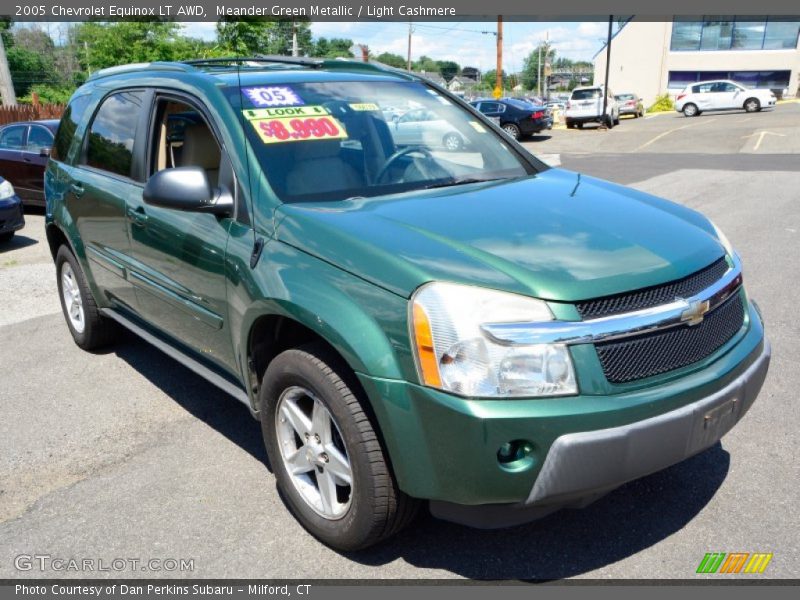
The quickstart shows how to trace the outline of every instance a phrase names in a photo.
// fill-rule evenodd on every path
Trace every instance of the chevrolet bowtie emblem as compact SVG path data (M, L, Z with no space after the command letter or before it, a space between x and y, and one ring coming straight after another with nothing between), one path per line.
M710 302L707 300L703 301L694 301L689 306L681 315L681 321L686 323L691 326L697 325L703 321L704 317L710 310Z

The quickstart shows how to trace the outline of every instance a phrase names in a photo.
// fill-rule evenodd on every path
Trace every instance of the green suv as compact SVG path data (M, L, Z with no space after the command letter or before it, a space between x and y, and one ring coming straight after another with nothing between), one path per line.
M124 66L100 71L74 94L63 117L46 172L47 228L65 320L76 343L87 351L114 341L121 325L245 404L260 421L271 467L288 508L312 534L336 549L361 549L393 534L410 522L424 500L436 517L480 527L500 527L528 521L560 508L582 506L626 482L672 465L715 444L749 410L766 376L770 354L759 313L744 291L740 261L722 233L698 212L631 189L542 164L470 106L429 82L408 73L356 62L262 57ZM430 116L424 121L403 120L403 113L418 110Z

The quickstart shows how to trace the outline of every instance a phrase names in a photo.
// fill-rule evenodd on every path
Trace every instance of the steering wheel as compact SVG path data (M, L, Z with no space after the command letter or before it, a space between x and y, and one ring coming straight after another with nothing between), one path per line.
M402 157L415 152L422 154L425 158L431 161L435 161L431 152L423 146L409 146L397 151L387 158L379 170L375 178L375 183L380 183L383 178L394 163ZM429 179L432 178L432 174L427 168L423 166L424 162L416 166L424 176Z

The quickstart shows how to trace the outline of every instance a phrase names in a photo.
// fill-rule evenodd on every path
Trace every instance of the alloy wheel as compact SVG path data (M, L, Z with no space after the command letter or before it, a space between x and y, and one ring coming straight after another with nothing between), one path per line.
M71 266L68 262L64 262L61 271L62 295L67 318L74 330L78 333L82 333L85 328L85 318L82 298L79 285L74 272Z
M283 464L295 488L310 508L325 519L334 520L342 518L349 509L353 495L353 477L351 464L339 428L329 410L311 391L299 386L292 386L283 391L277 404L275 426Z

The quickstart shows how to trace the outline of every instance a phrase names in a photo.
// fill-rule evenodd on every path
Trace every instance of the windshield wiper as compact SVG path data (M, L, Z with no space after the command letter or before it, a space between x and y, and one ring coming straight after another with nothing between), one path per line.
M467 184L487 182L503 180L508 178L499 177L495 178L486 178L464 177L459 178L454 178L441 182L431 184L423 187L425 189L429 189L447 187Z

